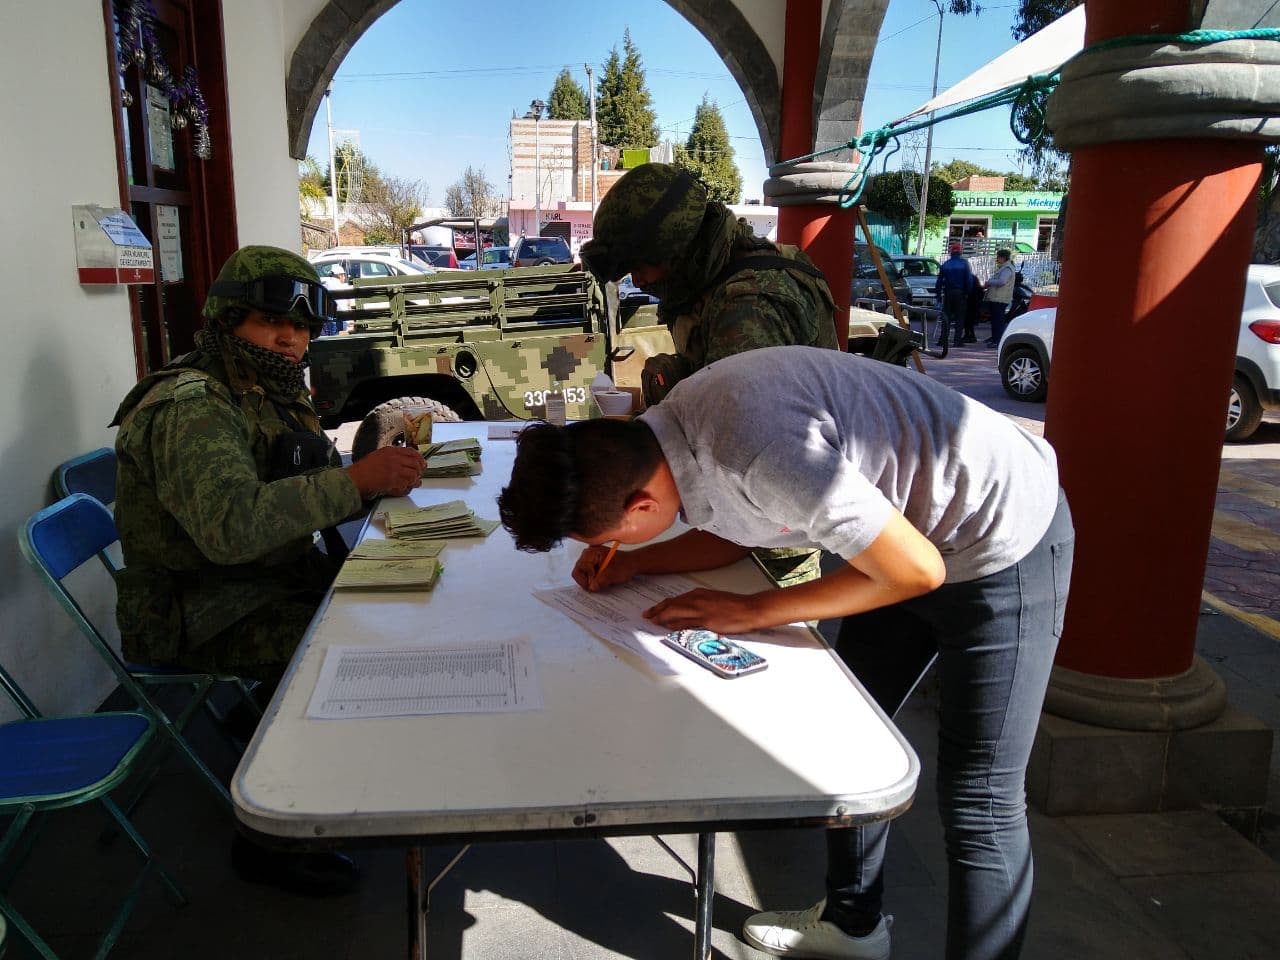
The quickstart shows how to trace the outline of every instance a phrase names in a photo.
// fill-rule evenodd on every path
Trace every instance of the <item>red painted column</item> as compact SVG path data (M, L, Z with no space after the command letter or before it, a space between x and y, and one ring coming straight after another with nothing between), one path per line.
M814 148L813 99L822 27L822 0L787 0L782 89L779 162L812 153ZM837 343L847 344L855 223L854 211L827 204L779 206L778 241L795 244L807 252L826 277L836 304Z
M1262 147L1257 143L1229 140L1156 140L1085 146L1075 150L1045 435L1055 446L1077 529L1075 568L1058 666L1099 677L1130 679L1173 677L1191 667L1246 270L1254 232ZM1112 36L1178 31L1188 28L1186 0L1132 0L1127 4L1087 0L1087 45Z

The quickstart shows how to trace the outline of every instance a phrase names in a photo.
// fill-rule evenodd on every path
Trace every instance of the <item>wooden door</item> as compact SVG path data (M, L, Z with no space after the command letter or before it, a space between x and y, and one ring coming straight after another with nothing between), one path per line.
M151 0L150 32L155 42L143 64L133 63L113 75L122 203L152 244L156 267L154 283L130 287L137 372L143 377L194 346L194 333L203 324L199 313L216 270L237 246L230 158L220 0ZM196 156L196 126L170 108L169 87L184 81L190 65L209 113L209 158ZM132 5L126 0L103 0L112 64L119 65L118 39L129 32L122 25Z

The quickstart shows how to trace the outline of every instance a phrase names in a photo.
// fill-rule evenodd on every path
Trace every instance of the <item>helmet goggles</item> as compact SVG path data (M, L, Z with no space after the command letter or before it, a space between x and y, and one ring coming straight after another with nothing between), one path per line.
M297 312L304 314L311 326L319 326L333 317L333 302L328 290L319 282L279 276L270 276L246 281L218 280L210 286L209 295L234 298L253 308L274 316L284 316Z

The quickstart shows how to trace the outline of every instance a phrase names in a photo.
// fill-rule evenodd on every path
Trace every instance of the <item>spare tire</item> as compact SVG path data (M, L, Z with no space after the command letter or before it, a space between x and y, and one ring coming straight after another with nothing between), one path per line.
M430 409L435 422L462 422L462 418L452 409L443 403L429 398L415 397L401 397L381 403L367 415L355 432L352 443L352 460L357 461L378 448L402 443L404 424L400 409L406 406L424 406Z

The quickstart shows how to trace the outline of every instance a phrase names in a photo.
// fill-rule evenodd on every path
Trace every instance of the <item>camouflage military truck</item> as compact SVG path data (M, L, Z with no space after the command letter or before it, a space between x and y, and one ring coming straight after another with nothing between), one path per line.
M350 321L352 332L316 338L310 347L312 399L326 428L361 419L351 447L355 459L396 440L402 429L401 406L428 404L439 421L526 419L543 417L548 393L562 392L568 419L600 415L590 395L590 382L603 370L620 386L638 388L645 358L674 350L669 330L657 320L656 307L643 295L618 299L616 285L601 286L590 273L570 264L479 272L443 271L432 276L357 280L351 290L337 291L339 321ZM880 357L885 345L876 350L879 331L892 319L863 309L851 311L849 350ZM898 351L892 362L904 362L905 355Z
M590 394L590 382L603 370L621 385L639 384L640 346L644 355L672 350L670 338L651 306L619 305L611 284L608 298L593 276L572 264L477 272L443 272L419 278L404 277L357 280L351 290L336 291L338 321L348 321L352 331L315 339L310 348L310 376L314 402L326 428L359 419L363 421L353 440L354 458L393 441L401 427L400 406L429 403L439 421L525 419L542 417L548 393L563 393L569 419L599 415Z

